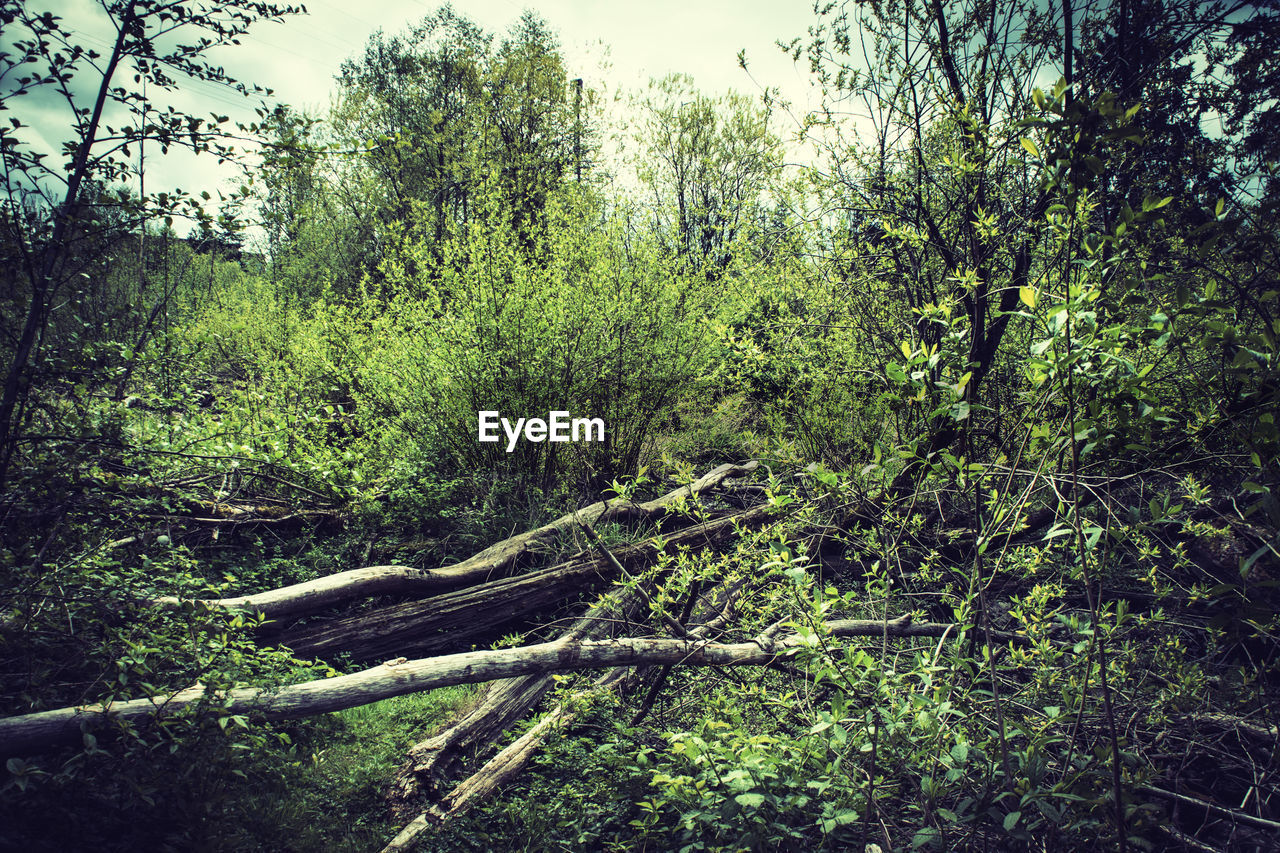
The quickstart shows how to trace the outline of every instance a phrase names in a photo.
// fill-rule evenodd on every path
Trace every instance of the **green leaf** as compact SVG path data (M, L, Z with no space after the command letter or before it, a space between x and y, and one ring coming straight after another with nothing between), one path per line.
M911 843L912 849L918 849L927 845L931 845L938 839L938 831L935 827L926 827L919 829L914 835Z
M1021 815L1021 811L1015 811L1005 816L1003 824L1005 831L1011 831L1017 823Z
M1027 286L1021 286L1019 289L1019 300L1028 307L1034 309L1036 305L1037 298L1037 294L1034 288Z
M765 797L763 794L755 793L744 793L736 796L735 799L741 806L748 808L757 808L763 804Z
M1021 146L1034 157L1039 157L1039 153L1038 148L1035 142L1029 138L1023 136L1020 140Z

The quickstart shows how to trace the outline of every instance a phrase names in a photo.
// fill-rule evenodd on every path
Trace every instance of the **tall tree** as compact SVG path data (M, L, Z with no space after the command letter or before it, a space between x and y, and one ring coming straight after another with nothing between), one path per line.
M332 118L341 138L372 146L366 164L378 179L382 220L386 223L409 221L415 201L429 213L428 231L438 240L444 236L448 220L465 217L476 164L474 146L481 128L482 85L493 37L446 5L401 36L372 35L361 58L344 62L339 79L342 99Z
M473 217L482 186L498 189L528 247L533 245L541 214L551 194L580 164L583 138L590 142L591 129L568 96L569 81L556 38L543 20L527 12L497 46L493 36L446 5L402 35L389 37L379 33L371 38L361 59L345 62L340 79L342 98L331 119L339 140L370 146L365 165L375 177L373 195L386 246L405 242L413 231L431 238L432 246L441 247L451 227L464 225Z

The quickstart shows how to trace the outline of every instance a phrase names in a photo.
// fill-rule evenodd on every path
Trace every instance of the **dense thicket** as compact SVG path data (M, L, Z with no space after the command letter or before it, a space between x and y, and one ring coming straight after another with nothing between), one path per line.
M821 89L823 108L785 130L772 98L701 94L687 77L668 76L631 98L625 130L565 62L551 24L528 12L497 36L446 6L400 35L377 34L342 67L332 108L319 116L263 105L252 158L229 150L222 130L153 101L189 76L256 92L203 60L207 48L292 9L248 2L104 4L119 37L103 58L79 46L77 25L4 0L0 146L8 193L0 202L0 709L9 731L49 709L129 700L130 717L66 745L63 715L57 744L29 736L7 761L0 846L60 850L85 838L104 848L367 849L409 824L390 849L848 849L1266 849L1280 824L1276 704L1280 503L1276 105L1280 10L1274 3L851 3L817 9L809 37L783 44ZM472 645L530 647L448 660L449 680L486 680L475 661L503 660L505 679L479 699L448 689L303 721L266 721L273 699L323 694L325 676L405 694L412 674L448 667L397 655L471 651ZM138 163L173 145L253 162L256 179L213 216L180 192L141 194ZM478 442L479 412L539 418L559 409L606 424L602 442ZM261 614L236 602L289 584L353 579L322 606ZM67 103L66 149L42 152L24 109L51 91ZM552 711L490 761L484 750L542 700ZM176 24L213 41L166 53L160 31ZM811 166L784 168L784 132L811 147ZM484 568L484 584L457 590L458 565ZM610 664L600 681L548 673Z

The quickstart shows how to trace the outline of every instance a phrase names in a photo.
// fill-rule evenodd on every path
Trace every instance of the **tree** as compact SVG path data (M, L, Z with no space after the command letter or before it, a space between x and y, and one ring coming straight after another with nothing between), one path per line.
M465 226L474 215L481 186L502 191L526 248L533 249L548 199L580 162L583 135L590 147L591 130L567 95L569 80L554 34L540 18L527 12L495 48L495 37L446 5L400 36L373 35L360 59L344 63L340 79L341 101L330 118L336 138L348 147L365 146L369 152L358 168L374 178L359 205L375 204L378 226L377 252L365 260L372 269L388 252L411 245L420 233L439 251L452 225Z
M935 352L942 344L943 325L932 321L926 307L947 305L967 319L963 339L952 342L960 374L968 372L960 402L970 412L996 363L1021 290L1032 280L1043 215L1052 200L1025 170L1019 123L1029 110L1032 81L1049 60L1046 20L1028 4L952 3L932 2L886 6L864 2L830 10L806 47L797 40L789 46L797 60L805 49L825 97L825 113L813 120L823 128L813 136L829 151L827 206L845 218L845 233L832 236L839 287L855 307L853 323L863 325L862 346L880 373L902 345ZM955 419L936 419L910 437L918 442L916 462L903 468L894 490L903 494L920 474L922 461L951 445L959 435ZM939 358L927 367L934 381L943 377ZM921 399L921 411L934 411L942 399Z
M5 251L16 264L25 291L17 301L24 320L11 336L0 406L0 489L4 488L31 387L33 367L39 362L43 333L58 295L78 272L71 262L79 245L103 229L103 208L117 207L137 224L184 209L190 216L203 216L199 203L180 192L157 192L131 204L128 193L111 193L105 188L131 180L139 170L131 150L150 141L164 151L173 145L226 159L234 157L223 128L228 118L216 115L212 121L168 107L156 108L149 97L178 89L181 77L229 87L245 95L267 91L236 80L206 59L211 48L234 43L257 20L277 20L302 8L247 0L208 3L120 0L101 5L115 35L106 56L85 48L58 15L32 10L24 0L3 0L0 17L13 48L0 53L0 79L8 86L0 97L0 111L13 113L24 96L46 95L58 101L68 109L68 135L58 152L43 151L22 132L31 127L15 116L0 131L0 163L4 170L4 194L0 201ZM134 73L133 86L120 84L130 65ZM173 40L189 33L195 38L187 45ZM91 82L82 88L80 76ZM123 123L132 116L135 126Z
M493 37L446 5L414 26L406 35L389 37L379 32L370 37L362 59L344 61L339 79L342 100L331 118L341 138L371 146L365 165L376 176L383 224L409 221L415 200L431 212L425 228L437 240L442 239L449 219L465 218L474 167L474 146L479 134L483 68Z
M259 211L267 236L268 252L274 260L294 249L300 240L302 230L312 213L310 209L317 194L319 150L314 135L316 120L282 104L269 112L261 123L260 128L266 142L262 169L264 189Z
M543 20L526 10L501 46L491 64L488 88L493 151L489 156L499 165L517 229L533 244L532 237L542 224L542 214L552 194L574 167L581 150L575 150L575 134L581 134L580 120L566 96L569 81L555 37Z
M826 97L815 138L829 151L828 206L844 217L831 242L842 288L858 306L851 321L863 327L863 351L877 354L879 373L901 345L934 351L946 328L926 309L943 305L965 319L957 376L968 374L956 413L985 412L981 429L999 438L1003 413L1014 403L1009 379L1017 370L1005 335L1019 327L1019 299L1054 260L1047 254L1046 214L1067 195L1088 191L1100 233L1110 233L1149 197L1185 199L1165 213L1172 230L1147 229L1141 237L1148 262L1176 249L1168 234L1209 224L1203 209L1225 194L1243 190L1239 141L1210 134L1201 127L1210 116L1242 113L1238 124L1265 122L1268 103L1234 83L1258 68L1271 19L1243 4L1138 2L1116 4L1066 3L1043 10L1028 4L913 2L894 7L862 2L828 9L808 44L790 43L795 59L806 53ZM1032 97L1038 82L1060 78L1066 110L1053 128L1076 136L1059 138L1052 160L1066 164L1069 173L1049 181L1025 143L1026 121L1040 112ZM905 493L927 459L952 445L963 433L954 417L917 420L918 455L899 477L896 492ZM1194 65L1201 54L1228 72L1222 80ZM935 411L949 392L920 401L920 413ZM1123 130L1104 115L1115 106L1125 113ZM931 384L942 377L937 358L928 367ZM1111 277L1129 276L1129 267L1115 267Z
M769 109L733 92L717 99L698 93L688 75L672 75L652 83L648 94L639 102L641 117L637 135L641 146L639 177L651 194L655 220L676 254L696 265L705 264L714 269L723 269L731 260L735 241L763 213L766 195L781 166L781 143L769 127Z

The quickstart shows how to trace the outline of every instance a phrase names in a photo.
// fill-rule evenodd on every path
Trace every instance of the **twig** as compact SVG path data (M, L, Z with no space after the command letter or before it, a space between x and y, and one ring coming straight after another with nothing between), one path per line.
M634 578L602 541L590 523L578 516L575 511L574 516L575 520L590 540L626 581L635 582ZM647 592L637 584L637 590L645 602L666 627L672 631L676 636L683 638L689 638L690 634L684 626L660 608L655 607Z
M1232 810L1200 799L1150 786L1141 786L1137 790L1159 798L1194 806L1230 819L1234 821L1274 832L1280 832L1280 823L1253 816L1245 813Z

